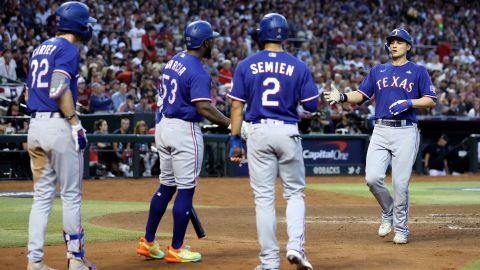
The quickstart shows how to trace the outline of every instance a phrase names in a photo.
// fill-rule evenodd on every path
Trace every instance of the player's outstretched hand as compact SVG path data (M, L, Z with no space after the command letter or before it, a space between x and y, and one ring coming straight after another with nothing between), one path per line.
M241 134L240 134L242 139L245 141L247 141L248 137L248 132L250 125L248 122L243 121L242 123L241 130Z
M334 84L331 84L330 88L332 89L329 91L324 91L324 94L325 100L331 104L344 102L345 100L345 95L341 93L340 92L335 86Z
M393 103L389 106L389 110L391 114L395 116L413 107L413 104L411 100L409 99L407 100L399 100Z
M230 138L230 146L229 155L231 162L235 163L239 165L243 160L245 157L245 153L242 146L242 140L241 136L237 135L231 135Z
M72 125L72 136L74 140L75 144L75 149L76 151L83 150L85 149L87 142L86 131L82 126L80 122L76 125Z

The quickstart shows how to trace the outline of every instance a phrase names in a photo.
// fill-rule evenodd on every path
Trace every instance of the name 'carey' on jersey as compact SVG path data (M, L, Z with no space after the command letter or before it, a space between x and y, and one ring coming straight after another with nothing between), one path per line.
M170 69L174 71L180 76L186 71L186 67L181 63L177 61L171 60L167 63L167 64L164 69Z
M267 73L277 73L289 76L292 76L295 67L293 65L289 65L281 62L258 62L250 65L250 68L252 72L252 74Z
M383 77L383 79L377 80L376 84L377 84L379 90L381 90L384 88L390 87L394 87L403 88L405 91L410 92L413 90L414 84L413 82L409 82L407 77L406 79L401 80L399 76L386 76L388 77Z

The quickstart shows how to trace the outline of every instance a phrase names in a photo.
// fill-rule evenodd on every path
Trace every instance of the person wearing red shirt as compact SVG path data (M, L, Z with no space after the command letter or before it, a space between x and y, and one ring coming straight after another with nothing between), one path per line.
M156 47L156 29L152 26L148 27L147 28L147 32L146 34L142 36L142 47L148 60L154 62L156 58L157 54Z

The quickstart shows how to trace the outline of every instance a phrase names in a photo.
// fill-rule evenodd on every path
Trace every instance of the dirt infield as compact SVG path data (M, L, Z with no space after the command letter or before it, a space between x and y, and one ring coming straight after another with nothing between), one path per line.
M380 239L376 234L378 227L379 207L373 198L364 198L311 190L306 190L307 216L306 252L315 269L455 269L467 262L480 256L480 206L411 206L410 223L411 235L409 244L400 246L392 245L392 235ZM87 242L87 257L98 265L99 270L164 269L232 269L251 270L259 263L258 256L259 249L256 236L253 196L247 178L201 178L194 200L195 204L215 207L197 209L207 233L207 238L199 240L190 225L185 242L204 255L202 262L193 264L168 264L163 261L146 260L135 255L136 241L125 242L91 243ZM84 182L84 200L139 201L149 203L152 193L158 186L158 181L151 180L92 180ZM95 218L91 222L104 226L143 231L148 212L135 212L109 215ZM26 248L0 248L0 269L26 269ZM284 258L286 241L285 206L280 187L277 187L277 214L279 222L278 231L282 256L281 269L294 269ZM54 267L66 270L64 245L46 247L46 260ZM308 179L308 183L337 182L363 183L363 177L318 177ZM31 190L32 182L0 182L0 190ZM171 212L168 210L159 228L160 232L168 233L172 231ZM442 179L416 176L412 181L443 181ZM159 241L163 246L169 244L171 238L159 237ZM475 177L469 176L447 179L467 181Z

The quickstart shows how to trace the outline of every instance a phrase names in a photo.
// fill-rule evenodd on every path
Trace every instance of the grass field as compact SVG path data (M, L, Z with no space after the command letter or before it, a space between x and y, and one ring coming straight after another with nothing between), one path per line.
M410 201L412 204L423 205L476 205L480 204L480 181L469 181L467 182L418 182L410 184ZM368 197L372 196L366 185L354 183L350 184L340 183L327 183L323 184L312 184L307 186L307 188L356 196ZM391 184L388 184L390 191L392 190ZM475 192L473 188L477 188Z
M86 237L88 242L101 242L131 240L137 239L143 232L141 231L127 230L100 226L90 223L91 218L115 213L130 212L147 212L149 205L143 202L121 202L107 201L85 200L83 204L83 224L87 233ZM411 202L416 205L480 205L480 191L476 188L480 188L480 181L469 181L467 182L415 182L410 185ZM20 247L26 245L28 238L28 219L32 201L32 198L0 198L0 247ZM310 189L364 197L372 197L366 185L362 183L326 183L324 184L310 184L306 187ZM61 200L56 198L53 208L47 232L46 245L54 245L63 244L63 240L58 232L62 231L62 213ZM480 257L476 260L470 262L459 269L466 270L480 269Z

